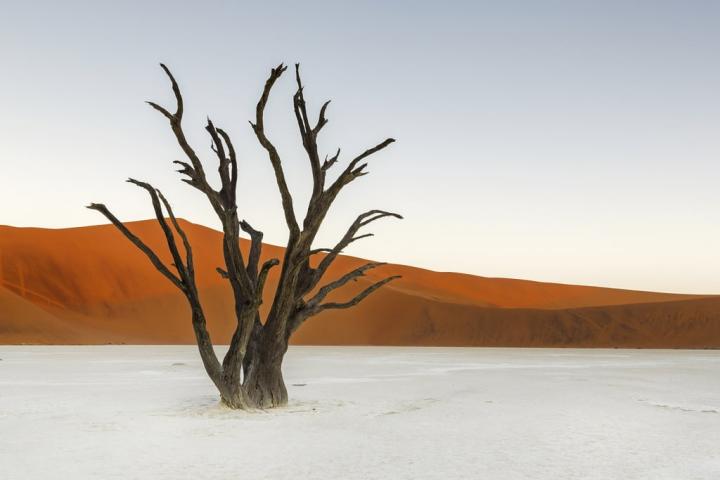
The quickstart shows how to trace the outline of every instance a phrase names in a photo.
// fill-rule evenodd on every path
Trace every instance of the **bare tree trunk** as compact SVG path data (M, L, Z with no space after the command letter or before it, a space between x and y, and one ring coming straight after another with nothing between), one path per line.
M376 220L387 217L403 218L396 214L379 210L372 210L359 215L335 247L312 249L313 242L328 211L339 193L345 186L368 173L366 159L395 141L388 139L354 157L330 185L326 186L327 171L339 161L340 149L333 157L320 160L317 136L328 121L325 116L329 101L322 105L315 125L309 121L298 64L296 68L297 91L293 97L293 108L313 176L313 190L302 226L298 222L278 151L265 133L264 111L274 84L287 68L282 64L271 70L256 108L255 122L250 123L260 144L266 151L275 175L289 235L278 283L269 314L263 323L259 313L268 272L281 262L273 258L260 265L262 233L238 217L236 198L238 174L236 153L229 135L208 120L206 129L212 140L211 147L219 162L220 190L211 187L200 159L188 142L182 127L184 105L178 84L168 68L161 64L171 83L176 102L174 113L155 103L147 102L169 120L172 132L188 161L175 161L181 168L182 180L204 194L222 224L224 268L217 267L218 273L227 280L232 291L237 324L227 352L221 364L213 348L195 279L195 269L190 242L175 217L170 205L161 192L149 184L132 179L128 181L146 190L150 196L157 221L163 232L173 263L169 267L102 204L91 204L88 208L99 211L150 260L157 270L177 287L186 297L192 313L192 324L203 366L219 392L223 403L232 408L245 409L279 407L287 404L288 396L282 373L282 364L292 334L309 318L325 310L350 308L398 276L389 277L374 283L346 302L324 302L328 294L363 275L368 270L383 265L372 262L357 268L324 285L319 285L329 267L348 244L373 234L356 235L361 228ZM250 236L251 244L247 260L239 248L239 234L241 229ZM320 253L326 254L314 268L311 264L311 257Z
M259 358L252 363L248 371L248 376L242 386L245 391L249 402L255 408L268 408L281 406L285 406L288 401L288 395L282 373L282 359L283 355L279 359L266 362Z

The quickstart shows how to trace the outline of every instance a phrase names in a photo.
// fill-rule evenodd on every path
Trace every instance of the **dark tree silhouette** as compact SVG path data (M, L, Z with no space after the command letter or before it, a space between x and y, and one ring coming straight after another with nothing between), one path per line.
M313 249L313 242L328 211L342 189L356 179L366 174L367 158L394 142L389 138L353 158L328 186L326 174L339 161L340 151L321 160L317 143L318 135L327 123L326 112L329 102L324 102L314 125L308 116L298 64L295 66L297 89L293 97L293 107L302 141L312 171L313 189L302 227L298 222L278 151L265 132L264 111L274 84L287 68L282 64L271 70L256 108L255 121L250 124L258 140L267 153L275 174L289 235L283 260L272 259L260 264L263 234L238 216L236 198L238 175L236 152L228 134L208 120L206 129L212 140L212 149L217 158L221 187L218 191L210 185L200 158L187 141L182 125L184 106L179 86L168 67L161 65L171 82L177 108L172 112L153 102L147 103L167 118L173 133L188 161L174 161L179 166L182 180L204 194L222 223L225 268L218 268L218 273L228 281L232 290L237 324L226 355L221 364L214 350L196 284L192 248L169 203L159 190L147 183L131 179L127 180L148 192L159 224L164 234L172 259L170 268L102 204L93 203L88 208L99 211L126 237L149 258L155 268L184 294L191 309L193 329L205 369L220 393L223 402L233 408L267 408L285 405L288 398L281 368L291 335L309 318L323 311L353 307L382 286L399 277L391 276L375 283L345 302L325 302L326 295L382 264L368 263L326 284L321 284L325 273L341 251L353 242L373 234L357 234L363 226L385 217L403 218L397 214L380 210L372 210L359 215L336 245L328 249ZM279 280L267 318L261 319L259 309L268 272L277 265L282 265ZM246 259L241 251L239 237L241 228L250 237L251 245ZM314 266L309 259L319 253L324 254Z

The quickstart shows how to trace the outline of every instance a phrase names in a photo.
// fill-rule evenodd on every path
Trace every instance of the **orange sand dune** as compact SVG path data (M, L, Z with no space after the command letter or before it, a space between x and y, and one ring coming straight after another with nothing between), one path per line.
M347 298L380 277L398 273L404 277L380 290L352 310L326 312L309 321L294 337L295 344L317 344L436 345L638 347L720 348L720 298L645 292L483 277L454 273L440 273L407 266L387 265L334 295L336 299ZM192 343L193 339L186 301L114 227L105 225L57 230L0 226L0 343ZM183 221L194 248L198 281L208 317L210 331L217 343L227 343L233 327L232 303L228 286L214 270L222 264L219 232ZM131 222L128 226L169 261L161 231L154 221ZM327 278L335 278L366 260L341 256L330 270ZM269 277L264 308L269 306L278 271ZM266 244L263 256L282 258L282 248ZM247 250L247 241L241 240L242 249Z
M72 325L59 319L26 299L0 286L0 340L4 343L64 343L91 339Z

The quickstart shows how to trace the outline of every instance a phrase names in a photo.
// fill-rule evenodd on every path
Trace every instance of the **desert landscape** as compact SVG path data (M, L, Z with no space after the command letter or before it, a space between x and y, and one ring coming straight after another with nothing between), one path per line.
M291 339L298 345L366 345L431 346L692 348L720 348L720 296L669 294L481 277L466 274L434 272L413 267L390 264L369 272L334 296L351 296L382 276L400 274L402 278L378 291L354 309L324 313L308 323ZM185 299L110 225L64 229L15 228L0 225L0 344L186 344L195 342ZM183 221L195 252L201 297L208 310L209 330L218 343L228 343L235 324L230 290L215 269L222 264L220 232ZM131 222L127 226L159 252L163 252L164 236L155 221ZM337 276L367 262L362 259L342 255L327 274ZM263 314L267 313L278 272L269 275ZM282 257L282 248L266 244L264 256ZM241 239L241 248L247 252L249 242Z
M229 2L225 1L107 2L29 0L2 4L0 22L0 480L479 480L720 480L720 112L720 3L701 0L650 2L399 0Z

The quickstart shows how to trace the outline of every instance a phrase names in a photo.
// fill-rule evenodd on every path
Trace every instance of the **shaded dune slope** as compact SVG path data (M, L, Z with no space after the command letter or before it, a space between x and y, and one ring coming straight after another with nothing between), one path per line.
M295 344L546 346L692 348L720 348L720 298L635 291L473 276L464 274L435 272L407 266L387 265L335 294L331 299L349 298L373 281L390 274L401 274L404 278L381 289L352 310L326 312L308 321L293 338ZM29 228L0 227L0 343L193 343L193 338L186 301L113 226L107 225L56 230ZM193 245L202 300L207 311L210 332L217 343L227 343L233 329L232 302L228 285L214 270L222 264L219 232L182 221ZM129 222L128 226L170 263L161 232L154 221ZM366 261L348 256L339 258L327 274L330 280ZM270 305L278 271L269 277L263 309ZM263 257L282 257L282 248L266 244ZM247 251L248 243L241 239L242 250Z

